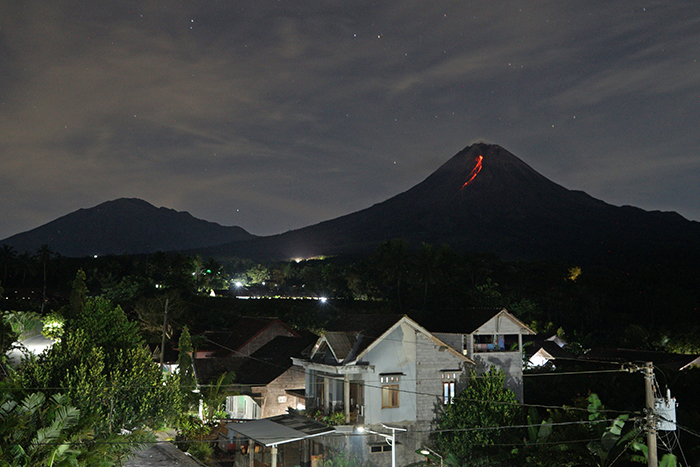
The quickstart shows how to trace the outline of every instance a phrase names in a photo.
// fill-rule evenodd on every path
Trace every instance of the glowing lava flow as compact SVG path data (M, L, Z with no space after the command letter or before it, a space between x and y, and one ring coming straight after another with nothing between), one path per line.
M482 168L483 155L479 155L475 160L476 160L476 165L472 171L471 171L469 180L468 181L464 183L460 190L461 190L465 187L471 182L472 182Z

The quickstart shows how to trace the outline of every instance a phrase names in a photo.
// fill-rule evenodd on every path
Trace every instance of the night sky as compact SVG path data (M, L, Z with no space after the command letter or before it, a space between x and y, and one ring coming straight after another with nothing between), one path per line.
M200 1L0 0L0 238L31 229L76 210L121 197L134 197L225 225L238 225L256 235L280 233L359 210L413 187L468 144L480 141L500 144L549 179L616 205L675 211L690 219L700 220L700 2L615 0L431 1Z

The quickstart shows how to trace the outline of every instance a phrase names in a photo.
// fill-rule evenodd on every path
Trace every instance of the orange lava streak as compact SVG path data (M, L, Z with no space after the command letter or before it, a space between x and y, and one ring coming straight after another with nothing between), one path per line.
M460 190L467 186L469 183L473 181L482 168L482 163L483 157L484 156L480 155L475 159L476 161L476 165L472 171L471 171L469 180L468 181L464 183Z

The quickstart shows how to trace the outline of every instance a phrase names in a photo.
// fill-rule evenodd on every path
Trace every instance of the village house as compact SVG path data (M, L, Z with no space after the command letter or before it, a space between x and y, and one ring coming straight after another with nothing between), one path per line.
M278 336L273 339L248 356L235 356L194 359L196 382L201 385L214 383L221 374L232 372L235 376L229 388L239 394L226 397L225 407L227 418L237 420L251 420L271 417L287 413L289 409L300 410L305 409L305 374L301 369L292 365L292 357L298 357L316 341L317 335L301 330L296 337Z
M440 323L432 322L430 328L434 335L475 362L477 366L477 373L482 373L493 367L500 368L505 374L505 387L513 391L520 402L524 400L523 377L523 336L536 334L533 330L519 320L504 308L469 308L461 310L456 310Z
M399 465L409 464L423 459L415 452L427 444L430 425L435 417L436 406L449 403L466 383L465 373L474 367L474 362L460 351L451 347L407 316L378 314L346 316L327 330L317 341L308 357L293 359L294 363L305 370L307 414L316 410L337 414L336 420L345 426L335 428L340 432L353 433L359 425L367 428L365 436L348 436L337 439L347 451L374 465L390 465L392 453L386 435L392 434L391 427L396 427L395 441L402 446L395 450Z

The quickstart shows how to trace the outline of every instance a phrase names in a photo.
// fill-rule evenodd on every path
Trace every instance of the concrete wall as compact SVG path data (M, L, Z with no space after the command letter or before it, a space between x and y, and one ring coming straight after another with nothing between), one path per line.
M392 424L416 420L416 352L415 331L409 325L405 324L396 329L367 353L363 360L374 366L374 373L368 373L364 375L365 395L365 423L370 424L387 423ZM380 379L382 373L401 373L399 385L399 407L393 408L382 408L382 396L381 391L382 383Z
M524 398L522 362L522 354L519 352L489 352L485 353L478 353L474 354L474 358L478 365L479 372L487 371L492 365L503 370L505 374L504 386L514 392L519 402L523 402Z
M417 397L417 421L432 421L435 416L436 404L442 404L443 382L443 370L463 370L457 373L456 393L460 392L464 387L465 378L461 377L464 370L463 365L464 361L445 348L440 346L432 340L417 332L417 383L416 387Z
M263 395L262 414L262 418L266 418L287 413L289 407L296 409L299 402L305 404L304 399L286 394L286 389L299 389L305 387L305 374L297 367L291 367L266 387L256 388Z

